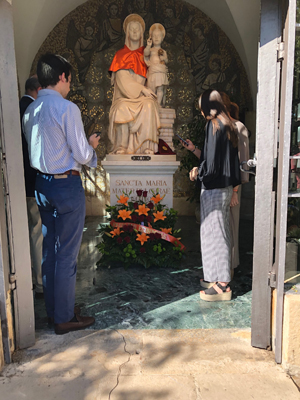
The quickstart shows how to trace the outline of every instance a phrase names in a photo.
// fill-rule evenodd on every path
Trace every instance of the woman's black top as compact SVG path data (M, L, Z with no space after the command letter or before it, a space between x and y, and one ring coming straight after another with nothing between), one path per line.
M205 129L205 140L200 159L199 173L198 177L202 184L202 188L208 189L224 188L232 185L234 187L241 183L239 166L238 147L234 148L231 141L228 138L226 130L222 122L218 119L219 127L213 135L213 123L209 120Z

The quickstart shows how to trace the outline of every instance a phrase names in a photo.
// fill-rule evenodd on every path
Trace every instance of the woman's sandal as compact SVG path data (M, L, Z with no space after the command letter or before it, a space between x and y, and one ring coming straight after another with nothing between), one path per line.
M216 282L210 282L203 280L205 279L200 279L200 286L207 289L212 287Z
M232 297L232 291L226 291L229 286L229 283L225 286L221 285L218 281L216 284L222 291L222 293L219 293L212 287L200 292L200 298L203 300L212 302L217 301L230 301Z

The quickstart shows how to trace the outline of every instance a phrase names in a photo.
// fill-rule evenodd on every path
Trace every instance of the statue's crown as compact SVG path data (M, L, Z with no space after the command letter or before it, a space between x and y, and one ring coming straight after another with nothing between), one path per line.
M126 33L128 24L131 22L139 22L141 25L144 33L145 29L145 23L143 19L140 15L136 14L129 14L125 19L123 25L124 32Z

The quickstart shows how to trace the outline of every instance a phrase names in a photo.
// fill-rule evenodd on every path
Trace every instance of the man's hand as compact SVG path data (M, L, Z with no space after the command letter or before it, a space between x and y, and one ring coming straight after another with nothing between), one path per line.
M142 89L142 93L147 97L151 97L155 99L157 99L157 98L156 94L150 89L145 87Z
M198 172L198 167L194 167L189 173L190 180L193 181L197 180Z
M89 137L88 142L95 150L97 146L98 146L100 138L101 137L96 135L98 134L94 134Z

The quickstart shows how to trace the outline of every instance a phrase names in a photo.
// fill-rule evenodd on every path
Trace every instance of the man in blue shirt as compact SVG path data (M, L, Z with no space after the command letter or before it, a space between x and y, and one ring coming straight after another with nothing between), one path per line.
M37 99L27 109L23 118L23 127L28 146L31 166L37 170L36 187L36 198L42 219L43 241L43 254L42 269L45 304L49 321L54 321L55 331L58 335L85 328L93 324L95 320L91 317L84 317L74 313L77 258L81 242L85 216L85 195L80 176L81 166L97 167L97 159L95 149L99 142L99 137L94 133L87 141L79 108L73 103L65 99L70 90L72 66L63 57L52 54L46 54L40 58L37 67L38 79L43 89L39 91Z
M41 219L35 196L35 185L37 170L32 168L30 165L27 142L24 135L23 128L22 130L21 136L22 138L23 162L25 183L27 210L29 233L30 251L32 268L32 274L35 291L35 299L40 299L44 298L43 289L41 265L42 261L42 244L43 240ZM21 123L24 114L27 108L36 98L41 87L37 77L33 76L26 80L25 87L25 95L20 99L19 106Z

